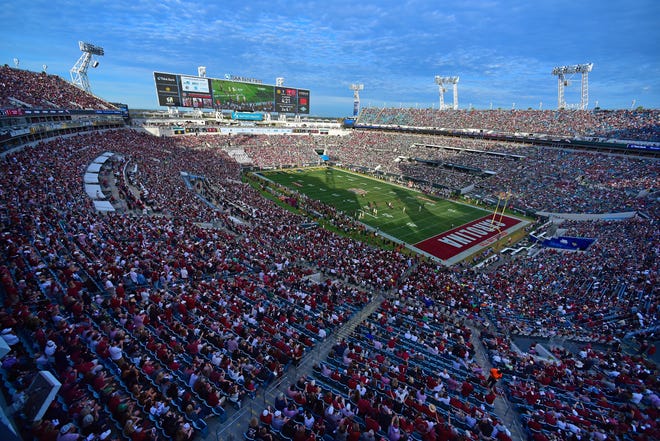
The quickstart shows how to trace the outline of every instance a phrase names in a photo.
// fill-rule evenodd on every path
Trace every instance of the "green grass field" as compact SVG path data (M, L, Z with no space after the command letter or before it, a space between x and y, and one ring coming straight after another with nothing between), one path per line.
M469 206L426 195L416 191L386 182L332 168L315 168L311 169L294 169L265 172L260 172L264 177L336 208L383 232L409 244L413 244L434 236L450 229L488 215L490 212Z

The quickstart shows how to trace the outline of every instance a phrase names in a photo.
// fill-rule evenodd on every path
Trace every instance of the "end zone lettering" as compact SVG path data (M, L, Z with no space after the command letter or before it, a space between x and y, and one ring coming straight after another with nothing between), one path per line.
M457 248L461 248L472 243L477 239L489 236L491 232L498 231L507 224L501 223L503 222L483 220L471 226L465 227L453 232L446 236L436 239L439 241Z
M506 216L497 216L494 220L492 215L483 217L469 223L424 240L414 245L417 248L443 260L448 260L481 244L483 246L484 242L493 239L501 233L518 224L523 221L512 217Z

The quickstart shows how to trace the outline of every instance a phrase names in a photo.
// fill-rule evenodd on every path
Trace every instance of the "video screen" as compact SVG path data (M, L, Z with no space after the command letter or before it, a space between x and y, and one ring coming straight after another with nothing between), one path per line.
M309 114L310 108L310 91L301 89L221 79L207 78L184 75L154 72L154 77L159 105L164 106L185 107L205 109L228 110L243 112L273 112L293 114Z

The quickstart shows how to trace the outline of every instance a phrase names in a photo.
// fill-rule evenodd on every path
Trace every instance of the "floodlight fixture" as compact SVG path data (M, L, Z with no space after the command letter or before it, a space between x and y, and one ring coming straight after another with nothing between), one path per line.
M103 56L104 54L104 50L102 47L81 41L79 41L79 47L82 52L88 52L93 55Z

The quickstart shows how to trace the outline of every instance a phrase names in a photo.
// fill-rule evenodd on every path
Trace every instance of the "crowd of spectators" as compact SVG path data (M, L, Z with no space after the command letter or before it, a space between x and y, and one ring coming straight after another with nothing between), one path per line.
M338 136L324 142L305 136L272 136L212 137L214 145L242 148L255 166L266 168L295 165L319 164L318 151L324 151L332 161L350 167L358 167L366 171L386 174L397 180L408 178L422 182L420 186L445 189L492 200L504 197L510 207L525 210L571 213L604 213L652 209L653 202L643 195L655 193L659 169L656 161L641 158L572 151L480 139L402 134L367 131L356 131L347 136Z
M4 305L3 328L17 328L29 357L4 372L10 385L10 402L23 393L39 367L50 367L54 360L42 356L50 340L67 356L66 348L73 347L64 334L90 329L89 353L119 384L137 410L135 417L148 424L147 430L132 429L112 412L105 412L106 423L134 439L151 432L150 420L162 436L202 427L201 419L212 414L223 415L222 403L240 406L243 397L254 392L254 388L282 373L288 364L298 362L309 349L368 300L368 292L342 284L339 280L316 283L305 278L321 264L331 274L332 266L307 253L322 232L315 231L293 251L290 245L305 232L297 227L302 220L271 207L238 178L239 168L218 149L202 150L189 139L161 139L130 131L119 131L50 141L6 157L2 165L4 190L2 205L6 223L3 232ZM137 191L140 196L126 204L130 212L98 218L81 188L82 174L91 160L103 151L115 151L116 197ZM228 210L199 199L174 169L210 179L210 188L225 187L217 196ZM157 408L168 409L180 424L167 426L160 418L149 418L150 401L163 403ZM36 327L22 330L21 314L32 314L40 318ZM207 231L196 226L195 221L222 223L220 230ZM43 345L30 345L38 328L48 333ZM58 313L39 315L40 306L51 301ZM140 392L124 378L129 375L138 376ZM100 409L110 399L96 390ZM244 223L229 221L233 209ZM385 269L374 269L374 284ZM58 369L72 367L65 357ZM62 418L56 428L60 431L68 419ZM122 170L131 170L124 183Z
M481 334L482 341L489 349L492 362L502 370L504 384L510 401L521 414L530 438L536 441L545 441L555 439L591 439L595 440L626 439L652 440L658 438L660 429L657 424L659 403L658 393L657 365L646 358L643 353L632 355L624 353L616 346L605 351L585 343L574 353L556 345L552 350L553 359L539 358L535 350L538 345L533 345L529 353L522 353L512 349L508 341L495 334L486 331Z
M659 169L656 161L645 159L576 152L537 147L530 150L525 158L519 162L501 161L507 168L491 178L478 182L475 186L475 192L494 197L500 194L506 194L510 201L512 207L537 211L585 213L605 213L653 209L654 201L644 195L655 192Z
M251 159L254 166L265 168L268 167L279 167L302 165L317 165L321 161L319 155L315 150L318 137L297 135L280 135L276 136L262 135L251 135L247 136L224 136L219 139L224 140L234 148L242 148Z
M5 65L0 67L0 108L10 108L29 107L49 109L104 109L113 108L106 102L88 93L55 75L50 75L45 72L38 73L14 68Z
M491 309L488 313L498 328L510 333L549 337L558 336L609 343L623 340L626 333L649 326L656 320L659 306L656 288L658 274L654 269L658 253L648 246L658 240L655 222L634 218L626 221L567 222L561 225L568 227L562 234L568 237L584 237L597 239L586 253L567 253L547 250L539 255L526 259L508 261L497 269L510 277L504 278L483 274L474 279L475 289L482 289L481 298Z
M470 330L457 320L442 323L437 319L444 315L431 313L425 316L423 328L407 317L408 305L386 302L349 337L334 346L327 360L314 367L314 377L299 379L263 411L254 437L248 428L247 439L267 439L269 433L286 438L346 440L415 440L486 439L511 440L511 432L494 413L493 403L499 392L488 384L484 375L473 368L469 339ZM441 340L448 345L447 350L433 346Z
M30 383L39 370L50 370L63 386L42 420L24 428L23 436L44 440L76 439L187 440L201 432L210 418L224 419L227 405L239 408L260 388L279 377L379 293L392 295L318 366L316 377L301 379L249 426L246 436L271 441L278 437L295 439L374 440L509 439L510 432L492 406L499 395L515 402L533 439L606 439L609 434L634 440L657 439L657 367L648 361L655 346L640 339L638 355L626 355L621 348L627 333L653 338L652 328L658 319L658 230L655 203L635 197L642 190L654 191L658 170L654 161L555 150L477 140L362 132L324 142L310 137L190 137L159 138L131 130L115 130L50 140L7 155L0 164L1 286L0 330L11 351L2 359L1 390L20 421ZM516 206L578 212L602 212L644 208L651 216L620 221L565 223L566 235L598 239L586 252L571 253L542 250L532 256L503 260L495 271L477 272L463 265L448 270L435 263L394 250L383 250L319 228L307 228L310 219L279 207L241 179L241 168L222 149L242 146L261 167L308 163L322 147L339 163L402 173L397 157L416 158L493 171L493 177L472 181L483 194L511 193ZM81 184L86 168L99 153L114 152L102 189L122 212L103 215L95 211ZM510 340L515 336L578 342L580 351L553 348L553 361L517 352ZM322 216L343 229L357 227L352 219L300 196L299 207L316 217ZM477 360L473 324L483 327L479 337L504 376L497 384ZM464 185L463 175L441 178L451 189ZM448 146L463 150L419 146Z
M428 183L458 191L475 186L466 194L475 194L495 200L505 194L511 207L523 210L584 213L602 213L653 209L653 201L638 195L656 192L659 172L657 161L641 158L580 152L485 140L437 136L407 135L365 131L358 131L347 137L341 137L329 150L330 158L347 166L359 166L371 171L381 171L397 176L403 175L423 180ZM421 161L435 161L434 166Z
M568 234L605 238L591 256L542 252L533 260L502 266L491 274L477 274L469 270L439 271L434 265L418 261L413 272L399 286L396 300L386 301L346 339L339 342L311 378L302 379L288 388L285 396L270 404L260 422L255 422L256 440L283 435L285 439L298 435L302 439L360 439L365 440L510 439L511 433L494 412L493 403L503 394L519 412L529 439L541 441L553 439L611 439L651 440L658 437L658 367L646 357L653 354L654 346L642 340L637 355L623 353L621 343L625 332L657 323L658 296L656 291L655 250L640 256L634 252L658 236L650 223L635 219L629 222L579 223L565 225ZM511 337L518 334L547 339L556 332L580 346L574 352L552 345L552 358L540 357L534 344L527 354L514 348ZM475 358L475 344L483 344L496 371L487 371ZM485 323L476 340L468 323ZM626 265L626 272L612 281L619 266ZM273 412L284 419L273 425ZM611 259L599 263L599 256ZM530 271L519 267L528 263Z
M634 111L624 110L603 111L599 110L463 110L439 111L435 109L401 108L371 108L362 108L357 123L367 125L374 124L385 125L441 128L457 130L474 129L510 133L529 133L564 137L597 138L650 141L655 142L660 141L660 111L651 109Z
M632 257L656 236L651 226L640 220L610 224L613 231L577 232L573 233L612 238L585 255L572 256L574 271L566 265L566 254L559 255L556 267L552 265L553 253L544 253L528 265L530 272L522 271L519 263L503 267L498 277L439 271L435 265L411 260L395 252L378 251L320 229L308 230L296 227L303 221L283 210L276 210L255 191L238 180L239 168L218 149L199 144L199 138L160 139L128 130L52 141L10 156L4 161L3 188L15 188L15 192L5 194L7 228L5 266L9 276L5 302L13 318L16 305L29 305L25 291L11 289L14 285L43 300L61 297L60 308L73 315L52 320L76 328L97 328L99 338L113 342L117 333L128 339L121 351L98 352L97 342L90 342L90 357L100 360L103 368L122 377L123 369L137 369L146 386L151 384L158 402L155 373L130 353L136 351L156 361L184 391L189 390L195 415L208 413L221 403L241 402L239 390L214 378L215 395L194 387L200 376L208 386L215 360L222 366L222 351L234 346L233 336L245 338L247 323L290 348L287 358L279 359L280 367L302 356L294 341L307 331L310 342L323 329L324 335L347 317L332 311L339 298L356 298L356 292L347 286L362 286L362 303L374 289L398 288L401 300L435 297L434 303L439 310L496 311L493 322L510 324L501 332L536 335L539 328L554 330L565 320L568 324L566 335L603 341L625 319L625 330L639 329L643 324L628 315L598 321L598 315L585 315L597 303L562 305L565 299L583 299L597 291L600 312L626 311L644 295L651 296L656 274L648 269L655 255L651 249L643 260ZM107 149L117 152L114 166L120 187L141 188L139 200L154 208L155 216L111 216L100 218L90 212L85 194L66 177L82 174L89 160ZM240 392L250 394L245 382L265 362L246 353L237 360L231 358L244 382ZM348 280L346 289L338 282L330 292L326 286L302 282L311 265L335 281ZM207 205L172 169L205 178ZM300 317L268 299L264 293L273 293L285 303L301 301ZM84 302L66 300L64 287L75 285L79 278L93 287L71 292ZM219 221L225 228L211 234L194 226L193 221ZM543 282L529 289L528 283L553 276L558 280L550 286L555 296L549 295ZM200 420L178 409L179 426L173 431ZM612 286L610 272L625 265L631 269ZM656 304L652 302L641 311L647 323L654 320ZM502 292L515 292L521 299L502 307ZM54 328L48 338L60 347L70 347ZM175 341L185 350L160 353L169 341ZM624 239L631 242L627 253L611 251ZM606 255L611 258L603 267L587 272ZM35 365L47 347L34 347ZM305 315L307 310L319 312L315 323ZM124 184L121 170L135 170ZM132 432L112 413L123 433ZM161 431L166 426L143 416ZM451 427L464 428L455 415ZM147 404L134 393L136 406ZM172 413L173 403L160 400ZM29 381L26 373L16 390ZM558 267L565 271L565 278L557 277ZM279 371L277 363L263 372ZM400 278L414 264L415 272ZM575 292L576 284L589 290ZM93 309L76 309L87 303ZM233 371L227 363L224 376Z

